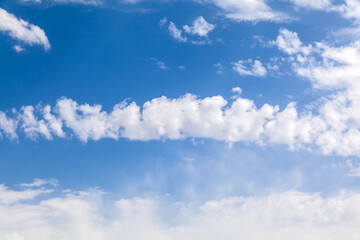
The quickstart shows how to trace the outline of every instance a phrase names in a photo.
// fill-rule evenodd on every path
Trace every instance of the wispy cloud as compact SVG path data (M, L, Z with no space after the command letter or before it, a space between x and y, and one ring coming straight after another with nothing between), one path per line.
M176 27L176 25L172 22L171 21L168 27L170 33L173 38L180 42L187 42L187 38L182 36L182 31Z
M103 4L105 2L102 0L22 0L20 1L28 3L45 4L55 4L59 5L66 4L74 4L89 5L98 6Z
M159 59L152 57L150 59L155 62L159 69L164 70L168 70L171 69L167 66L166 66L165 62L157 60Z
M267 5L266 1L262 0L235 0L237 1L231 0L201 0L201 2L206 3L213 4L220 8L225 16L230 19L237 21L250 21L254 22L265 21L270 21L279 22L289 20L289 16L284 13L273 10L270 6Z

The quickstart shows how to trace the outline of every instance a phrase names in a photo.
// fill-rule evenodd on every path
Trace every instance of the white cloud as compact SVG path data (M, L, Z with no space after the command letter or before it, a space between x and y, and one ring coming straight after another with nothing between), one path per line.
M17 120L9 118L8 118L4 112L0 111L0 130L1 130L11 139L15 139L18 137L16 132L17 126ZM0 135L1 137L1 133L0 131Z
M47 125L43 119L39 120L38 121L36 117L34 114L34 107L32 106L26 106L21 108L22 115L21 113L21 115L22 127L27 137L34 139L38 138L39 136L40 135L44 137L49 140L52 139L52 136L49 129Z
M37 26L29 23L28 22L18 18L12 14L8 13L8 12L1 8L0 9L0 32L7 34L11 37L25 44L31 45L42 45L46 50L50 50L50 44L43 30Z
M216 67L216 73L219 74L224 74L226 69L225 68L221 63L217 63L215 64L214 65L215 69Z
M332 5L330 1L331 0L287 0L290 2L294 4L295 6L304 8L308 9L321 10L326 11L330 10L330 9Z
M101 0L21 0L24 2L31 2L40 4L41 3L58 4L75 4L92 5L102 5L103 3L103 1Z
M164 70L169 70L170 68L166 66L166 64L164 62L160 61L156 58L152 58L154 57L150 58L151 60L155 62L159 69Z
M251 21L255 22L264 21L273 21L277 22L282 21L289 19L287 15L283 13L272 10L270 6L268 6L264 0L201 0L201 2L206 3L210 3L215 5L223 10L226 17L233 20L238 21Z
M53 192L53 190L49 189L29 189L17 191L8 189L9 188L2 184L0 184L0 205L4 205L17 203L24 200L30 200L43 194L47 194Z
M48 106L35 108L31 106L23 107L20 112L16 113L14 118L8 118L4 113L0 111L0 128L6 137L16 139L19 129L31 138L44 137L51 140L55 136L63 137L74 136L84 142L106 138L118 139L123 138L134 140L201 138L206 138L229 142L253 142L259 144L286 144L292 149L316 149L325 154L336 154L346 156L360 156L360 93L360 73L360 42L354 42L347 45L334 47L324 42L306 46L302 43L297 34L285 29L281 29L277 40L272 43L289 56L282 61L288 61L296 74L307 78L312 84L314 88L332 90L332 93L315 102L312 108L299 109L294 102L290 102L284 109L280 110L278 106L265 105L258 108L252 100L243 98L239 94L233 98L230 103L221 96L216 96L200 99L191 94L170 100L165 96L153 99L140 106L133 102L129 104L125 102L119 103L109 112L104 111L101 105L80 104L70 99L64 98L58 100L56 106L52 107ZM241 74L247 75L264 76L267 72L260 61L234 62L234 70Z
M172 22L171 21L168 28L170 33L173 38L180 42L187 42L187 38L182 36L182 31L176 27L176 25Z
M208 33L214 30L215 26L215 25L209 23L201 16L200 16L193 22L193 26L189 26L187 25L183 26L183 28L185 31L185 32L198 35L202 37L207 37Z
M312 194L293 191L277 194L266 195L261 197L233 197L216 200L210 200L199 206L180 202L176 203L166 203L160 199L156 200L144 198L136 198L115 200L107 199L102 191L92 190L84 192L68 191L61 193L57 193L57 197L43 195L41 201L19 202L20 200L33 199L40 194L29 194L29 190L15 191L0 184L0 193L4 195L19 194L13 200L5 202L0 201L0 238L8 240L68 239L87 240L144 239L154 240L201 239L242 239L246 240L259 239L273 239L280 240L285 239L336 240L340 239L357 240L360 236L358 229L360 222L360 196L356 194L352 195L341 195L325 199L318 194ZM50 191L46 189L41 191Z
M360 148L357 144L360 140L360 111L360 102L356 96L349 95L349 92L341 92L330 97L317 108L318 114L314 115L310 110L299 112L294 102L289 103L287 107L281 111L278 106L271 106L267 104L258 109L252 100L244 98L237 94L229 104L222 96L217 96L200 99L190 94L174 99L169 99L165 97L157 98L147 102L141 107L133 102L129 104L125 102L117 104L109 113L103 110L101 105L79 104L71 99L63 98L57 101L56 106L52 108L48 106L34 110L31 106L23 107L17 118L19 128L10 124L9 137L16 136L17 129L22 131L30 138L44 137L51 140L54 134L59 137L75 136L85 143L89 140L99 140L103 138L141 140L199 138L206 138L229 142L252 142L260 144L287 144L291 149L306 148L312 148L319 149L323 154L353 155L360 156ZM238 93L240 89L233 89ZM45 116L51 114L51 118Z
M360 10L360 2L357 0L345 0L345 3L338 6L333 7L334 10L340 12L344 18L355 20L355 23L359 24L360 22L360 17L358 13Z
M58 184L58 180L56 179L52 179L48 180L35 178L33 182L31 183L23 183L19 184L19 186L27 188L35 187L39 187L45 185L50 185L57 186Z
M19 45L15 45L14 47L13 45L13 49L18 53L25 51L25 49Z
M350 172L349 172L348 176L349 174L349 176L360 177L360 166L355 167L353 164L354 163L350 160L347 160L346 162Z
M300 52L306 55L310 53L312 49L311 50L311 45L307 46L307 47L303 45L303 44L299 38L297 33L295 32L290 31L286 29L280 29L279 34L276 40L271 43L274 44L282 51L290 55L300 53Z
M232 63L233 65L233 70L239 74L242 75L254 76L259 77L265 77L267 74L268 73L266 69L261 62L257 60L254 61L250 59L246 61L240 60L237 62Z

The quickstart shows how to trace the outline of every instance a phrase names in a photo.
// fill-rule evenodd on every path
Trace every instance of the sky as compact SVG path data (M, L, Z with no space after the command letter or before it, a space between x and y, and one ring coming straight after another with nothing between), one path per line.
M360 0L31 0L0 0L0 240L37 240L45 239L76 240L131 240L224 239L228 240L291 239L356 239L360 238L360 92Z

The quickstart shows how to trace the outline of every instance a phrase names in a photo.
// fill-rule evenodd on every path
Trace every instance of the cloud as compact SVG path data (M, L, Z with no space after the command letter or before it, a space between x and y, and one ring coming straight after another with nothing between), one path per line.
M260 77L265 77L267 74L268 73L266 69L261 62L257 60L254 61L250 59L246 61L240 60L237 62L232 63L233 65L233 70L240 75L244 75Z
M165 17L159 21L159 24L160 28L165 27L163 26L167 25L168 21L167 17Z
M279 29L279 34L276 40L271 43L277 45L280 50L290 55L295 54L301 52L305 54L309 54L311 50L311 46L305 47L301 41L300 40L296 32L292 32L286 29Z
M56 179L52 179L48 180L35 178L33 182L31 183L23 183L19 184L19 186L27 188L44 186L45 185L50 185L57 186L58 184L58 180Z
M295 103L291 102L281 111L278 106L264 105L258 109L254 102L239 95L230 103L220 96L209 97L202 99L190 94L174 99L169 99L165 97L155 98L147 102L141 107L134 102L130 103L122 102L116 105L109 113L103 110L101 105L79 104L71 99L63 98L58 100L56 106L52 108L48 105L43 108L34 109L30 106L24 107L14 115L18 125L5 125L3 131L11 137L17 136L16 132L23 132L27 137L34 139L41 137L51 140L54 136L63 137L74 136L84 142L106 138L118 139L123 138L143 141L165 139L206 138L229 142L253 142L259 144L287 144L291 149L308 148L319 149L323 154L353 155L360 156L360 148L356 143L360 136L359 130L360 126L359 118L360 101L348 97L346 92L341 92L328 98L317 110L318 114L314 115L309 109L299 113ZM3 118L10 122L16 122L2 114Z
M21 0L24 2L30 3L34 3L41 4L39 3L54 4L60 4L58 5L65 4L76 4L89 5L93 5L95 6L104 4L102 0Z
M176 27L176 25L172 22L171 21L168 27L168 29L170 33L173 38L180 42L187 42L187 38L182 36L182 31Z
M200 205L190 204L183 202L171 203L161 199L137 198L121 199L117 200L109 199L106 194L98 190L78 191L69 190L61 192L57 190L56 197L52 196L48 189L31 191L44 191L37 194L29 194L29 190L15 191L0 184L0 196L7 196L15 193L26 197L6 202L0 201L0 239L12 240L65 239L109 240L116 239L161 239L165 240L190 239L237 239L241 238L246 240L257 239L317 239L345 239L354 240L360 237L358 226L360 222L360 196L356 194L350 195L340 195L329 198L324 198L317 194L292 191L258 197L254 196L246 197L239 196L207 201ZM30 202L22 202L26 199L34 199ZM42 200L35 200L39 195Z
M18 18L12 14L8 13L8 12L1 8L0 9L0 32L6 34L15 39L23 43L23 44L27 44L31 46L35 45L39 45L43 46L45 50L50 50L50 44L43 30L37 26L29 23L28 22Z
M0 130L1 130L12 140L17 138L18 137L16 132L17 126L17 120L9 118L8 118L4 112L0 111ZM2 136L1 133L0 131L0 136Z
M358 13L360 9L360 2L356 0L345 0L345 3L337 6L333 7L333 10L341 13L343 17L349 19L354 20L356 24L359 24L360 22L360 17Z
M208 33L214 30L215 26L215 25L209 23L201 16L200 16L193 22L193 26L184 25L183 28L185 32L198 35L202 37L207 37Z
M275 11L268 6L264 0L201 0L201 2L206 3L213 4L223 10L225 16L230 19L237 21L250 21L254 22L265 21L269 21L280 22L288 20L290 18L286 14L279 12Z
M14 47L13 45L13 49L18 53L25 51L25 49L19 45L15 45Z
M170 68L166 66L166 64L164 62L160 61L156 58L152 58L154 57L150 58L151 60L155 62L159 69L164 70L169 70Z
M300 7L308 9L315 10L329 11L332 5L330 1L331 0L289 0L289 2L293 3L296 7Z
M225 68L221 63L217 63L215 64L214 65L215 69L216 67L216 73L219 74L224 74L226 69Z

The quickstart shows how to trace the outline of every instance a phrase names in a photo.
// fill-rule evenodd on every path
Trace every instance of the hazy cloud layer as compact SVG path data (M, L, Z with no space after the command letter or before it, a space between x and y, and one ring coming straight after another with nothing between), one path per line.
M98 190L80 191L67 190L62 192L58 190L45 188L10 189L0 184L0 238L7 240L72 239L82 240L155 239L171 240L184 239L237 239L241 238L246 240L259 239L274 239L279 240L286 239L337 239L359 239L360 235L358 228L360 221L360 195L341 195L329 198L324 198L319 195L292 191L260 197L234 197L208 201L199 206L181 202L170 203L160 199L137 198L113 200L104 193ZM50 194L56 190L56 197ZM166 212L166 222L163 217L165 212Z

